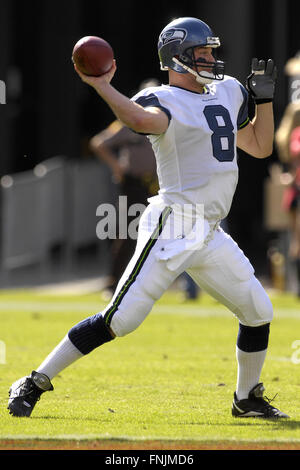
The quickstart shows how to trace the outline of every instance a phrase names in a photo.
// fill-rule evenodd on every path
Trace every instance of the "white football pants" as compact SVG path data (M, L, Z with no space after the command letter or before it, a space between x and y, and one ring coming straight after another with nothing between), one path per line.
M133 331L140 325L150 312L154 304L171 285L180 274L185 271L194 279L198 286L224 305L234 314L243 325L253 327L260 326L271 321L273 316L273 309L270 300L262 286L255 276L253 267L233 239L219 227L209 227L209 233L204 244L196 249L193 245L187 245L184 238L170 235L170 229L176 217L168 208L150 204L141 217L136 250L123 275L118 284L117 288L111 301L102 313L106 323L117 336L123 336ZM171 253L169 257L166 253Z

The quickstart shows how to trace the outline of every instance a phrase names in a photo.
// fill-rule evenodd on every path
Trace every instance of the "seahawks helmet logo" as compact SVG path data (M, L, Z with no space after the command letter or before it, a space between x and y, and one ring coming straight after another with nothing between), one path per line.
M182 29L178 29L172 28L173 29L168 29L168 30L161 33L160 37L160 41L161 45L164 45L171 42L179 40L181 44L183 42L187 34L186 30Z

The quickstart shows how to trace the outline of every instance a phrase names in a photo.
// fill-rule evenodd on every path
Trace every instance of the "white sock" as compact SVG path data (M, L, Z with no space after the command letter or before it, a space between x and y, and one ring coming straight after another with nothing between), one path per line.
M78 359L82 357L83 355L73 344L66 335L63 339L55 348L46 358L43 363L35 370L48 376L50 380L60 372Z
M245 352L236 347L236 356L238 364L237 385L236 389L236 393L238 400L244 399L248 398L249 391L256 385L259 383L260 376L265 359L267 351L267 349L261 351L255 352Z

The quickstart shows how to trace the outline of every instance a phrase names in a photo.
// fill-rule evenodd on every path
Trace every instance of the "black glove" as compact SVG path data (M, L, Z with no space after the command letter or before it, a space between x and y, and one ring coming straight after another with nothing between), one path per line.
M273 100L275 88L275 83L277 74L277 70L273 60L269 59L267 63L263 60L258 61L255 57L252 61L252 72L247 78L246 87L249 92L254 100L256 104L260 104L270 102L274 101Z

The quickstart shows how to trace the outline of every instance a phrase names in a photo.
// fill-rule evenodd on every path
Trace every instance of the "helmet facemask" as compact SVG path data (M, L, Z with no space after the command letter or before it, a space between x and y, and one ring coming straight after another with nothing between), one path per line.
M212 62L208 61L204 58L200 57L196 60L194 49L200 46L194 46L185 50L183 54L173 57L172 59L176 64L181 66L187 71L191 73L196 77L196 81L200 83L205 85L210 83L214 80L223 80L224 76L225 64L223 61L217 60L216 55L215 49L213 49L213 55L216 60Z

